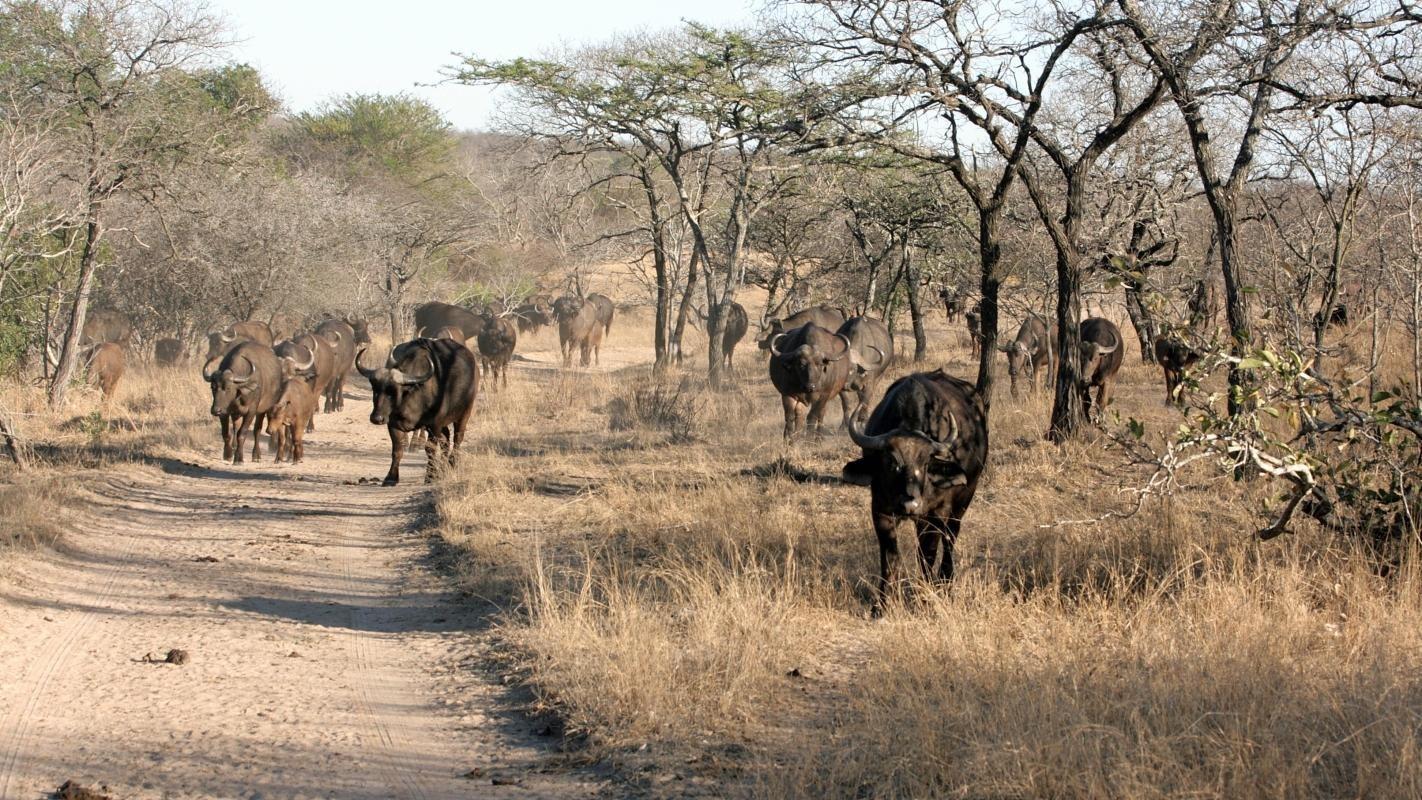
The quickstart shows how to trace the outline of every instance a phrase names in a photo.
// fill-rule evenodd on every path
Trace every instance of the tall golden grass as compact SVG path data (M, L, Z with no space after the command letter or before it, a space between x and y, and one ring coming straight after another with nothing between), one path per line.
M1149 500L1132 516L1140 472L1097 431L1060 447L1042 442L1050 400L1045 393L1013 401L1004 389L992 408L992 458L957 549L959 579L949 588L918 585L880 621L868 620L868 585L878 566L866 491L837 483L839 467L858 453L843 433L783 445L779 403L750 344L729 392L709 392L697 378L702 364L658 382L644 366L609 372L516 372L508 392L483 400L463 460L436 490L443 535L460 555L464 588L503 605L501 635L517 671L595 756L637 765L653 793L677 794L678 779L716 781L715 793L782 797L1422 797L1422 583L1412 565L1379 579L1369 555L1310 527L1263 545L1252 537L1277 489L1261 481L1238 484L1200 464L1187 491ZM1178 425L1178 412L1163 407L1159 372L1129 353L1114 408L1162 437ZM931 367L973 374L957 334L939 329ZM644 347L645 332L625 328L614 347Z

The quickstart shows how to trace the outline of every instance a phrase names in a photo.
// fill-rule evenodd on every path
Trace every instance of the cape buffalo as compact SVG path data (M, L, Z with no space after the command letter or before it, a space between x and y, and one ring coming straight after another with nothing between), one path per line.
M115 343L126 347L133 332L133 326L130 320L122 313L109 309L94 309L87 314L81 332L80 345L85 347L104 343Z
M971 385L939 370L931 373L915 373L893 382L865 425L855 414L848 429L853 442L862 449L862 457L844 465L843 477L849 483L871 487L871 514L880 552L880 573L874 611L879 614L898 567L897 529L902 520L914 521L919 548L919 561L925 577L931 577L940 544L944 547L937 574L940 581L953 578L953 550L965 514L973 498L988 454L988 432L984 405Z
M253 430L252 461L260 460L260 431L282 388L282 370L279 359L270 347L254 342L243 342L223 356L209 360L203 370L203 377L209 381L213 398L211 414L220 420L223 439L223 458L243 463L242 449L243 440L249 429Z
M748 315L743 306L738 303L732 302L727 311L727 315L723 325L723 336L721 346L725 366L729 371L733 366L734 350L747 333L749 322Z
M887 327L882 321L868 317L851 317L836 332L848 340L857 360L851 369L843 391L840 395L843 414L846 424L851 411L849 393L854 392L857 398L857 406L864 415L869 413L869 400L876 390L884 373L888 368L894 356L893 339Z
M117 386L125 371L126 361L123 347L113 342L103 342L92 348L87 357L87 369L91 380L99 386L105 406L110 403Z
M1161 336L1154 342L1154 351L1156 362L1163 368L1165 387L1165 402L1167 406L1183 404L1183 400L1178 393L1184 370L1201 360L1204 354L1188 345L1183 341L1173 337Z
M944 303L947 320L951 323L956 321L964 314L966 302L966 295L957 289L948 287L940 288L939 294L940 300Z
M1333 307L1326 320L1324 318L1323 312L1315 312L1312 318L1315 327L1330 327L1336 325L1346 325L1348 322L1348 309L1346 305L1339 303Z
M859 366L871 367L876 365L862 363L847 338L812 322L774 337L770 343L769 375L772 382L781 395L785 421L784 438L788 440L805 428L808 414L808 426L817 433L822 431L824 411L827 404L843 391L852 370Z
M154 358L156 363L161 366L174 366L187 359L187 348L182 340L175 338L162 338L155 341L154 346Z
M283 366L285 381L268 418L267 428L272 437L274 461L279 462L284 458L293 463L299 463L304 455L304 435L315 412L319 394L313 391L309 383L298 374L290 361L285 361Z
M507 319L489 316L485 321L484 329L478 336L477 345L483 360L485 373L489 378L489 389L493 390L495 378L499 378L503 386L507 387L507 369L513 355L517 340L517 331L515 325Z
M553 300L549 295L537 294L529 297L513 311L517 321L517 328L519 333L539 330L543 326L551 324L554 319L552 308Z
M333 356L332 380L326 386L323 411L329 413L343 409L345 381L356 360L356 348L359 343L357 331L346 321L338 319L328 319L321 322L316 328L315 333L326 340L331 347Z
M483 326L483 317L463 307L437 301L430 301L415 308L414 315L417 336L431 336L437 331L448 326L459 327L464 333L464 340L467 341L477 336Z
M971 356L975 358L980 356L984 341L981 316L981 300L972 306L965 314L965 323L970 339Z
M436 453L441 447L451 461L463 440L478 388L479 372L474 356L468 348L453 341L421 338L396 346L382 369L368 369L362 365L358 353L356 367L371 382L373 397L372 424L386 424L390 436L392 452L391 465L382 485L393 486L399 483L399 466L409 432L417 430L426 431L427 481L432 480L436 467Z
M1115 324L1105 318L1089 318L1081 324L1081 364L1085 395L1083 401L1088 416L1099 420L1108 404L1115 379L1124 357L1121 333ZM1097 388L1097 395L1094 401L1091 395L1091 388Z
M573 349L577 349L580 354L580 366L588 367L592 359L600 360L600 348L604 331L604 327L598 317L596 307L575 296L565 295L553 303L554 316L558 320L560 344L565 369L571 367Z
M1014 341L1001 345L998 349L1007 354L1012 397L1019 397L1019 378L1025 376L1030 390L1035 392L1037 387L1037 372L1045 369L1044 383L1050 381L1055 361L1052 342L1045 321L1035 314L1031 314L1022 322Z
M258 321L245 321L232 324L222 331L210 333L208 337L209 346L206 361L224 355L241 343L251 341L271 348L275 342L270 328L266 323Z
M614 305L610 298L598 293L593 293L586 296L586 302L595 307L598 321L603 327L604 336L609 334L614 315Z
M279 343L274 349L278 357L291 364L296 378L306 383L315 397L325 397L330 385L336 378L336 351L327 338L309 333L301 333L292 339ZM306 431L315 431L314 419L306 418Z
M812 323L828 331L834 331L844 324L846 316L841 310L821 305L806 308L785 318L774 318L767 320L757 347L763 351L770 350L770 344L778 335L807 324Z

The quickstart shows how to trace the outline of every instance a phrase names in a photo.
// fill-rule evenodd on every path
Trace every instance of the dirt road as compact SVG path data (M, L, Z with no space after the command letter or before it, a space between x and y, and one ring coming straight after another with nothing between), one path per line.
M480 612L444 593L416 519L423 505L423 456L407 459L406 485L393 489L351 483L385 474L388 447L383 431L368 424L369 400L357 390L340 414L318 416L304 465L228 464L209 457L115 470L84 496L86 511L55 553L20 560L0 583L0 799L45 797L67 779L107 788L116 798L204 797L237 798L336 797L348 798L577 797L595 793L594 781L563 770L541 771L551 757L535 723L520 715L503 688L481 669L485 644ZM152 663L172 649L187 651L186 664Z

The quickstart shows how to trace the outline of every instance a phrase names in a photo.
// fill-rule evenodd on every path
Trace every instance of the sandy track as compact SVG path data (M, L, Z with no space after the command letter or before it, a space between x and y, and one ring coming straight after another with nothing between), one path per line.
M532 732L540 725L519 715L506 693L479 668L486 648L480 612L446 595L429 564L430 544L414 523L423 506L423 456L407 459L406 485L392 490L347 483L385 474L388 446L383 431L367 424L368 397L356 391L341 414L318 416L303 466L252 464L232 466L208 457L116 470L86 493L84 522L66 536L59 552L18 563L0 590L0 799L45 797L68 778L92 786L107 785L116 797L301 797L400 798L586 796L596 791L593 779L546 768L549 743ZM186 665L144 663L145 653L161 659L171 647L188 651Z

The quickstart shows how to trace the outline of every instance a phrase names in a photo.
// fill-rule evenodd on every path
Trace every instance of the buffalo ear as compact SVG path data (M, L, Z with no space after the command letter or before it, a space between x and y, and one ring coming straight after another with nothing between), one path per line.
M868 457L862 457L845 464L842 471L842 480L848 484L862 486L870 486L872 482L873 465Z
M943 490L967 484L967 477L960 465L952 461L934 458L928 471L929 481L938 489Z

